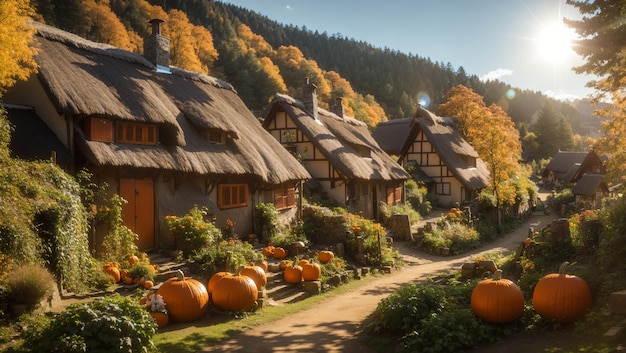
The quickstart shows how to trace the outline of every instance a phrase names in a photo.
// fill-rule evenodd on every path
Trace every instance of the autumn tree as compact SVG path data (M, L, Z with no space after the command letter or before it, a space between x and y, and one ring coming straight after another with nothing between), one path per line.
M512 120L500 106L493 104L486 108L482 97L469 88L459 85L450 90L446 95L446 101L439 106L439 113L454 119L460 132L468 142L472 144L479 156L487 164L490 174L489 190L495 197L496 207L500 210L503 206L514 204L516 191L512 180L516 177L521 177L519 162L521 155L521 148L519 134Z
M595 112L600 116L608 118L603 125L603 134L594 145L595 152L608 155L608 159L605 163L609 176L612 180L622 182L626 181L626 174L622 171L626 170L626 134L626 58L624 54L626 50L626 23L623 18L626 11L626 2L619 0L593 1L567 0L567 4L575 6L583 16L580 20L566 19L565 22L577 32L581 38L574 47L575 51L584 58L585 63L575 68L575 72L593 75L599 78L589 82L588 86L595 88L596 92L593 97L596 102L608 98L612 104Z
M18 0L4 0L0 2L0 96L10 87L15 84L18 80L25 80L29 77L31 73L35 72L37 67L33 57L35 53L34 49L30 45L35 29L27 24L33 14L32 9L29 5L28 1Z
M457 129L466 140L472 144L473 138L477 134L474 130L480 128L485 117L488 113L483 98L472 90L472 89L462 85L457 85L448 91L445 96L444 103L440 104L438 110L440 115L451 117L455 119Z

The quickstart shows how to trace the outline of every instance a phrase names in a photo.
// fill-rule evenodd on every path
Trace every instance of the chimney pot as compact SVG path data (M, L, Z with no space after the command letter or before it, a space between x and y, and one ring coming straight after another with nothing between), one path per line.
M169 64L170 42L169 38L167 38L161 35L161 24L165 22L163 19L153 19L148 22L152 25L152 33L144 41L144 57L156 66L157 72L170 73Z
M303 94L302 101L308 111L312 113L314 119L318 120L318 110L316 90L317 88L315 84L310 83L308 76L305 80L305 84L303 88Z

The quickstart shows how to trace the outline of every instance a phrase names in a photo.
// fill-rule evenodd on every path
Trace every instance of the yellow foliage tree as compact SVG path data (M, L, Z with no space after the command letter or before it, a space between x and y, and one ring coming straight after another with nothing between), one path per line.
M30 74L36 72L36 63L33 58L35 51L30 45L35 29L27 24L33 13L32 9L27 1L19 0L2 0L0 3L0 95L19 80L24 80L28 78Z
M519 133L510 117L500 106L494 104L486 108L482 97L469 88L460 85L451 89L446 96L447 100L439 106L439 114L454 118L461 132L466 140L471 143L481 159L486 163L490 173L490 188L496 200L496 204L499 209L503 205L515 203L515 187L511 180L520 174L519 160L521 156L521 147Z
M179 10L173 9L168 14L168 19L163 28L163 36L170 38L170 61L172 65L192 71L203 73L208 73L208 68L199 59L194 47L195 41L193 37L194 25L190 23L186 14Z
M83 12L81 19L86 33L78 34L97 42L105 43L127 50L137 50L136 46L131 43L130 37L125 27L111 9L108 1L100 2L93 0L83 0Z

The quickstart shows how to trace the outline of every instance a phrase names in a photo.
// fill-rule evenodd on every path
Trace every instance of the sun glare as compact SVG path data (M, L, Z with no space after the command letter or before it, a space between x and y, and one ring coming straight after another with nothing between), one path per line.
M561 63L569 56L573 54L572 44L576 36L574 31L566 26L562 23L555 23L550 25L545 26L538 31L537 40L538 48L537 46L538 53L544 60L554 63Z

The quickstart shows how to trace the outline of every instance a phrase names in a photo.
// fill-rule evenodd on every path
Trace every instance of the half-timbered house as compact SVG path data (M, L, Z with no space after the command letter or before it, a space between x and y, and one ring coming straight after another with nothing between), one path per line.
M272 136L301 161L313 178L307 181L308 190L345 206L351 211L372 219L378 219L380 202L394 205L403 201L403 183L409 176L406 171L381 149L371 135L365 123L345 115L341 98L337 103L332 112L319 107L317 103L316 87L307 80L303 89L302 101L277 93L263 114L263 125Z
M396 119L380 123L373 132L373 136L381 147L390 154L398 156L398 163L411 173L413 177L428 186L429 193L433 194L439 205L444 206L460 205L472 201L479 192L489 184L489 173L487 167L470 144L464 139L456 129L451 119L439 117L420 106L413 117L401 119Z

